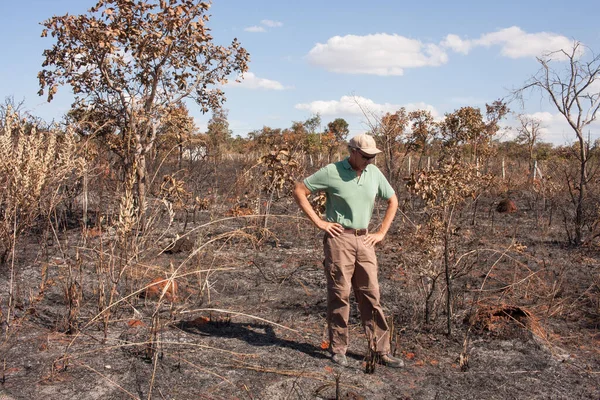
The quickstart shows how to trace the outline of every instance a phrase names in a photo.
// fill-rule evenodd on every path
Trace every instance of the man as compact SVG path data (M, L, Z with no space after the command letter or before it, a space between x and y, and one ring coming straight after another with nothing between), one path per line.
M353 288L371 348L378 353L377 361L390 367L398 368L403 366L403 361L390 355L389 329L380 302L380 296L377 275L377 262L374 246L383 240L390 227L397 210L398 202L395 192L381 171L372 162L380 152L372 136L362 134L352 138L349 142L350 155L346 159L326 166L304 180L296 183L293 194L300 208L317 227L325 232L324 243L324 264L327 281L327 317L332 361L343 366L348 364L346 353L348 346L348 322L350 311L349 292ZM387 200L387 208L382 224L377 232L369 232L368 227L372 214L376 196ZM326 191L326 219L321 219L309 204L308 195L316 191Z

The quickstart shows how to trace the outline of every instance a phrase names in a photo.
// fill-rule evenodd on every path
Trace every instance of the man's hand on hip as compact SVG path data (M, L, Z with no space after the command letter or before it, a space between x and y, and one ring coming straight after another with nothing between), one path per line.
M385 234L378 232L374 232L376 233L370 233L365 236L364 242L368 247L372 247L376 244L380 242L385 238Z
M342 225L337 223L334 223L322 220L319 224L318 227L322 230L326 232L332 237L336 237L343 233L344 229Z

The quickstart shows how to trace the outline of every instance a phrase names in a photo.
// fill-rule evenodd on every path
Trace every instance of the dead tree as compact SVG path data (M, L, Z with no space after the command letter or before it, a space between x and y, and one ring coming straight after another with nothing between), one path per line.
M571 198L576 210L574 223L575 229L573 241L577 244L582 244L584 220L584 206L587 184L589 180L587 166L589 159L589 143L586 139L584 129L596 119L600 104L600 91L594 83L600 76L600 56L592 54L586 56L586 48L579 42L575 41L571 49L552 52L537 58L541 66L540 70L526 82L524 86L512 92L516 97L522 99L523 93L527 91L536 89L549 98L550 102L565 118L577 137L579 169L578 174L578 182L574 184L569 183ZM568 68L563 68L565 60Z

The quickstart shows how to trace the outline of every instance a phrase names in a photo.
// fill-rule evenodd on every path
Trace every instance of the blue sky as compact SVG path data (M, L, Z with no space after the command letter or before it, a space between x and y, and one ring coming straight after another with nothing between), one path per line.
M540 68L534 57L545 51L571 45L573 38L600 53L600 30L598 6L593 1L507 0L501 2L459 1L404 2L398 1L347 1L216 0L210 10L214 41L227 46L235 36L251 54L250 70L241 84L230 84L225 87L230 126L236 136L264 127L285 128L319 113L324 126L336 118L345 118L350 124L351 136L368 130L367 122L357 103L376 115L388 111L393 112L404 105L407 109L428 108L438 117L466 105L484 108L486 103L508 95L510 90L522 84ZM59 119L68 109L72 99L65 87L50 104L36 94L39 89L36 76L41 67L43 50L51 46L52 38L40 38L42 21L54 15L77 14L87 11L96 1L72 0L0 0L0 32L3 38L3 60L0 64L0 97L14 96L16 101L24 100L26 108L46 120ZM563 119L547 101L531 95L522 110L519 104L511 104L513 111L535 115L546 128L542 140L562 145L573 140L574 135ZM211 115L203 115L190 104L190 110L202 130ZM590 128L592 138L600 137L600 125L597 121Z

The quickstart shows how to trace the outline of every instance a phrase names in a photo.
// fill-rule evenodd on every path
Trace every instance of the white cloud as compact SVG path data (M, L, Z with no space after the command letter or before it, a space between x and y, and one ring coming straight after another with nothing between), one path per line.
M449 48L456 52L464 54L468 54L468 53L472 47L472 41L466 40L462 40L458 35L452 34L448 34L444 40L442 41L440 45L446 48Z
M563 49L569 51L573 45L573 40L561 35L549 32L527 33L517 26L513 26L494 32L488 33L481 35L479 39L467 39L463 40L459 36L452 34L447 35L440 45L444 48L449 48L458 53L467 54L475 47L483 47L500 46L502 55L513 59L527 57L534 57Z
M343 96L338 100L320 101L315 101L308 103L295 104L295 108L301 110L306 110L314 114L318 113L325 116L351 115L362 116L364 111L369 115L380 115L388 112L393 113L404 107L409 111L423 109L431 111L434 117L439 115L433 106L422 103L412 103L403 105L387 103L379 104L370 99L358 96Z
M273 28L282 27L283 25L283 23L282 22L265 19L263 19L262 21L261 19L261 24L265 25L265 26Z
M244 31L256 33L259 32L266 32L266 30L264 27L260 26L252 26L244 29Z
M363 36L349 35L332 37L325 44L319 43L314 46L308 54L308 60L313 64L334 72L354 74L370 74L383 76L392 75L403 75L405 68L415 68L427 66L440 66L448 61L447 53L439 46L434 44L425 44L418 40L408 38L395 34L393 35L383 33Z
M258 77L252 72L247 72L240 78L240 82L232 81L227 82L227 86L235 87L239 87L249 89L279 90L291 89L290 87L286 87L277 81Z
M556 145L564 145L572 143L576 140L576 135L572 128L568 123L565 117L559 113L546 112L527 113L523 116L540 121L540 140L544 142L552 143ZM587 126L585 132L590 132L591 141L593 141L600 136L600 122L596 121ZM516 128L519 125L517 121L509 120L508 125L513 127L509 139L513 138L517 135Z
M525 114L525 117L530 118L532 119L540 122L542 126L546 126L551 123L559 121L561 122L565 119L564 118L561 114L553 114L549 112L535 112L537 113L529 114Z
M596 96L600 95L600 77L596 79L589 85L585 92L586 95L590 95L591 96L596 95Z
M245 31L250 32L256 33L258 32L260 33L267 32L267 29L264 27L273 28L278 28L283 26L283 22L266 19L263 19L260 23L264 26L257 25L248 27L244 29Z

